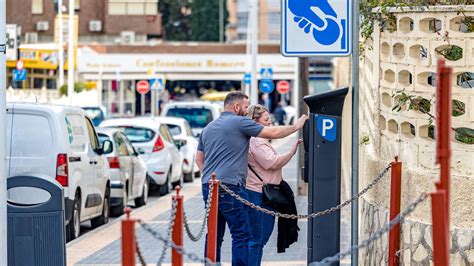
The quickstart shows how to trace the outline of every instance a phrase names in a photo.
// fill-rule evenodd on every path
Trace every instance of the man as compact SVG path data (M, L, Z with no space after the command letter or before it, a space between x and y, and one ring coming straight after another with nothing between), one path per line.
M212 173L216 173L217 179L242 197L247 198L244 186L247 172L249 141L250 137L260 137L270 139L284 138L302 128L307 119L306 115L301 116L294 125L290 126L265 127L245 116L249 105L248 96L240 92L232 92L227 95L224 102L224 111L218 119L212 122L203 130L199 140L196 162L202 174L202 184L203 196L205 203L209 193L209 183ZM220 251L226 224L228 224L232 238L232 265L248 265L248 244L250 237L248 221L248 214L245 206L220 188L219 192L217 244L217 261L220 262Z
M286 119L286 113L284 109L283 108L282 103L279 103L275 110L274 109L274 114L275 118L280 126L285 124L284 122Z

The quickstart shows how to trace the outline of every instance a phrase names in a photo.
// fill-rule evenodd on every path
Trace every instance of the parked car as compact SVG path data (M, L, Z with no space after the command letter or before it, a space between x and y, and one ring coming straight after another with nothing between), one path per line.
M167 194L173 187L182 183L183 177L183 158L166 124L155 121L150 118L125 118L123 119L116 119L106 120L101 123L100 127L107 127L120 128L130 141L139 154L140 158L146 163L150 185L154 186L158 186L161 195Z
M99 125L102 121L106 119L106 111L105 107L93 106L83 106L82 108L87 114L92 121L94 126L99 126Z
M195 156L197 151L198 141L194 136L188 122L185 119L176 117L156 117L155 120L167 125L175 141L179 142L180 150L183 156L183 162L184 182L193 182L196 175L199 176L200 174L199 170L195 162Z
M288 105L289 106L284 106L283 108L286 113L285 125L292 125L294 123L295 119L296 110L294 106Z
M125 208L130 200L134 200L135 206L140 207L146 204L148 199L148 190L149 186L147 178L147 168L145 162L140 158L130 142L121 130L112 128L97 128L99 140L103 141L108 140L113 143L113 148L112 152L107 154L107 158L109 163L111 183L111 215L118 216L123 214Z
M109 168L106 157L102 154L109 152L112 146L109 140L100 143L93 125L82 109L73 107L53 105L21 103L12 103L7 105L7 161L8 169L7 176L16 176L24 174L45 174L58 182L64 187L65 207L66 233L67 239L71 240L78 237L80 233L80 223L90 220L93 228L109 222L110 185ZM35 197L26 193L23 197Z
M180 117L186 119L190 125L192 129L194 135L197 136L201 133L202 129L208 125L212 121L219 117L222 109L220 105L207 102L200 101L196 102L173 102L166 104L162 112L161 116L165 116Z

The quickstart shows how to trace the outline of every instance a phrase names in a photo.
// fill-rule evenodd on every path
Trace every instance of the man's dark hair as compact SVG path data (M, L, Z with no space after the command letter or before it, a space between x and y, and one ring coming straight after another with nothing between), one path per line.
M235 101L239 101L244 99L248 99L248 96L245 94L239 91L235 91L235 92L228 93L224 101L224 106L230 105L234 103Z

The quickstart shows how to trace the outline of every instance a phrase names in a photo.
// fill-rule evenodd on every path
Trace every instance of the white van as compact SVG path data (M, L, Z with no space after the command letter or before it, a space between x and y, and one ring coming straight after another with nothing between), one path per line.
M23 103L9 103L7 109L7 176L14 176L32 174L42 174L50 177L60 183L64 188L66 223L66 239L71 240L79 236L81 222L91 220L92 227L97 227L108 222L109 218L110 188L109 168L107 160L103 154L111 150L111 141L104 141L104 149L99 141L91 121L82 109L65 106Z

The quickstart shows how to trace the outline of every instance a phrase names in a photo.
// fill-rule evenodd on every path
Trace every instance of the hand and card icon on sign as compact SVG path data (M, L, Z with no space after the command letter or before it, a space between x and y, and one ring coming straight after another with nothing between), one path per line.
M282 42L282 53L285 55L309 55L313 54L326 55L348 55L350 52L350 44L349 40L351 23L350 20L350 12L351 0L284 0L285 5L282 20L284 24L283 28L284 32ZM304 36L311 36L309 38Z

